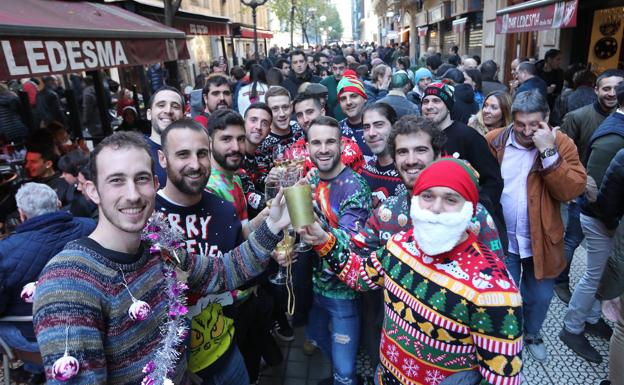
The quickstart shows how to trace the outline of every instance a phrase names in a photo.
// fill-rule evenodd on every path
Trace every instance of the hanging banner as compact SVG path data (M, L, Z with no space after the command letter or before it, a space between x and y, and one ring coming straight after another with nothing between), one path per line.
M428 27L424 26L426 27L418 27L418 35L419 37L423 37L426 36L428 29Z
M506 13L504 9L497 12L496 23L496 33L513 33L575 27L576 23L578 8L578 0L571 0L567 1L561 1L544 6L508 12Z
M609 68L617 68L620 59L624 34L624 10L620 7L598 10L594 12L591 40L588 57L588 61L596 73L600 73Z
M453 20L452 24L452 28L454 33L460 33L460 34L464 32L467 21L467 17L464 17L464 18Z
M88 71L106 68L148 64L181 59L188 59L189 55L185 40L179 39L41 39L34 38L30 39L8 38L0 40L0 80L45 75L59 73Z

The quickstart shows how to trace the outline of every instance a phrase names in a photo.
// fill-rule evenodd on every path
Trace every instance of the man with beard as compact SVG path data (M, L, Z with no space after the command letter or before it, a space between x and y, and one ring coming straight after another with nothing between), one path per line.
M150 244L141 241L141 234L154 208L158 181L153 175L153 162L148 145L139 134L118 132L104 139L91 154L92 181L87 181L85 187L87 194L98 205L100 214L96 229L87 237L68 243L63 251L50 260L40 275L35 295L33 322L49 382L58 382L57 360L65 356L64 361L69 366L68 354L78 361L71 382L78 384L127 384L154 381L146 374L152 369L169 376L158 380L179 384L187 382L184 342L171 346L182 356L171 368L156 367L157 355L171 353L170 349L163 350L161 332L170 311L174 311L170 280L163 275L164 258L152 255ZM283 204L274 204L266 221L240 246L218 258L186 253L179 249L176 254L180 261L176 268L187 273L185 281L191 291L205 295L234 289L264 270L272 251L282 237L281 230L289 224L289 217ZM148 305L151 310L136 314L137 302L144 310ZM176 339L168 332L167 339ZM189 173L194 180L197 173Z
M182 119L173 123L164 130L161 136L162 149L159 153L159 161L167 173L168 182L165 188L157 191L155 209L165 215L170 225L180 230L184 236L188 252L217 259L224 253L234 249L242 240L242 226L232 204L204 190L210 175L210 138L200 123L189 119ZM233 303L231 295L227 293L202 296L193 292L189 296L189 316L192 320L189 362L189 369L205 381L219 381L224 384L249 385L248 375L240 351L233 342L234 334L234 321L224 315L222 307Z
M148 143L150 147L150 153L154 161L155 171L155 175L158 179L161 187L165 187L167 178L166 172L160 165L158 152L161 148L160 137L162 132L173 122L182 118L184 111L184 98L177 89L167 86L163 86L155 91L152 95L148 103L149 107L146 113L147 118L151 123L151 133L148 139Z
M309 95L305 92L298 95L293 102L293 107L297 121L303 132L303 136L293 145L296 147L305 148L307 144L307 134L311 123L317 118L325 115L325 109L322 107L321 100L316 96ZM341 162L352 169L358 174L364 165L364 158L356 142L352 139L342 135L341 140L343 147L341 154ZM306 150L306 156L305 173L315 165L311 162Z
M587 163L585 158L587 151L587 145L592 135L600 125L618 106L617 96L615 90L616 85L624 80L624 70L609 69L603 72L596 80L595 90L597 97L597 102L567 113L564 118L561 127L562 132L566 133L576 144L580 160L585 166ZM580 198L568 203L568 219L564 236L566 268L556 280L555 293L563 302L568 303L571 296L569 281L569 269L576 249L584 238L580 222Z
M367 182L372 193L372 198L373 208L377 207L391 195L397 195L404 187L394 164L392 155L389 151L388 138L391 132L393 124L397 121L397 115L394 109L389 105L383 102L367 105L363 110L364 141L376 158L367 162L361 174Z
M477 177L473 169L462 160L445 158L431 164L419 174L414 185L410 210L412 228L392 235L382 251L361 254L344 249L338 253L329 251L338 243L345 242L346 234L332 230L329 234L316 223L305 228L301 233L305 241L315 245L316 251L344 283L358 291L383 289L386 312L379 347L380 362L376 374L376 383L439 383L446 379L453 384L476 384L519 383L521 370L522 326L521 298L502 261L474 236L469 228L478 203ZM397 140L397 149L401 142Z
M212 114L208 122L208 130L211 140L211 172L206 188L209 191L233 204L239 219L243 226L243 233L245 237L255 228L249 221L246 198L244 193L241 179L237 172L243 164L246 140L245 123L241 115L232 110L221 110ZM256 217L256 222L261 218Z
M340 126L342 131L343 136L351 137L356 141L367 161L373 158L373 154L365 143L363 136L362 111L367 101L367 96L362 82L357 77L356 73L351 70L347 70L338 84L337 89L338 98L342 111L347 117L340 122Z
M398 189L397 194L389 197L369 217L364 228L357 235L350 237L346 232L331 230L336 234L340 234L334 247L328 252L335 256L352 251L365 258L374 250L381 252L392 235L410 229L412 225L408 218L410 207L410 194L421 171L439 157L443 149L445 138L443 133L429 121L421 117L407 116L398 120L394 125L387 140L388 152L391 156L402 181L402 188ZM379 346L383 315L382 301L369 301L376 296L369 293L363 296L363 305L369 310L363 313L363 323L370 326L362 335L364 345L373 363L379 363ZM468 229L476 236L478 241L484 244L500 258L504 258L504 254L496 227L490 215L482 205L478 203L476 213Z
M194 119L202 124L206 129L208 126L208 122L209 116L217 110L230 109L232 105L232 91L228 79L225 75L217 74L208 77L202 91L203 96L204 110L201 114L195 117Z
M262 142L256 151L256 157L259 168L267 170L272 168L273 164L273 150L276 145L288 146L294 143L302 137L303 133L300 127L296 121L291 121L292 107L290 94L286 88L279 86L273 86L267 92L265 96L265 101L271 110L273 117L270 131L268 135ZM258 179L259 183L263 184L266 176L261 175Z
M553 294L554 280L565 267L563 236L563 226L560 211L560 205L580 195L585 189L586 175L572 141L565 135L548 125L549 108L546 100L537 89L517 94L511 108L513 122L510 126L490 131L486 137L493 155L500 161L504 187L501 202L510 243L505 263L512 277L521 290L523 299L524 329L524 340L531 355L538 361L547 360L547 351L540 334Z
M466 160L475 168L479 176L479 200L494 217L505 250L507 243L506 231L500 200L503 188L500 167L496 159L488 150L487 142L477 131L461 122L452 120L451 113L454 104L453 95L453 87L441 82L431 83L426 89L422 101L422 113L424 117L432 121L439 129L443 131L447 139L444 148L446 154Z
M328 115L333 117L339 121L343 120L347 116L342 112L339 102L338 104L337 89L338 83L342 78L344 73L347 68L347 60L342 56L334 56L331 65L331 72L332 74L324 78L320 83L328 88L327 103L327 111Z
M344 384L357 384L356 360L360 331L360 319L359 304L357 293L350 289L328 270L329 266L322 259L313 265L313 303L309 313L306 338L320 348L332 362L334 380L328 379L323 383ZM340 228L354 235L361 228L368 217L370 210L370 191L363 178L344 165L339 158L343 149L339 124L336 120L330 117L321 116L311 122L308 132L308 150L311 160L317 168L320 179L314 191L314 198L318 207L332 228ZM328 330L331 324L333 331Z
M305 82L318 83L322 80L320 77L313 74L311 70L309 70L306 55L303 51L295 50L290 54L291 66L291 70L287 77L284 80L282 84L289 92L293 100L297 95L299 86Z

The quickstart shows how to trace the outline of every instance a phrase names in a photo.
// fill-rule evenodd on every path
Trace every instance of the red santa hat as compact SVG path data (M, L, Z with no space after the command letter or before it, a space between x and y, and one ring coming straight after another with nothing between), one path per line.
M447 187L453 190L459 194L473 205L473 215L475 214L479 198L478 189L478 173L471 167L469 163L463 160L447 157L434 162L423 170L422 170L417 179L413 189L413 196L420 195L423 191L433 187Z

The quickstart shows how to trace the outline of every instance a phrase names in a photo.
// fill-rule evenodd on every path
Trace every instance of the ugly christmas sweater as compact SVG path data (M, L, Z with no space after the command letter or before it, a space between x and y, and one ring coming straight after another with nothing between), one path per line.
M377 375L380 384L432 385L459 371L478 369L483 378L480 384L516 385L520 382L522 339L521 297L502 262L470 233L467 239L449 252L430 257L420 250L410 230L390 237L385 249L364 259L351 252L327 254L336 242L345 242L343 234L333 232L327 244L316 247L320 255L325 257L340 279L352 288L361 291L384 288L385 315L380 345L380 368Z

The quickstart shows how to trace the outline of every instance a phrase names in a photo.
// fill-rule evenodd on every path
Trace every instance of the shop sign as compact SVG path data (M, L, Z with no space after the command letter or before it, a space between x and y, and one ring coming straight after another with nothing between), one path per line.
M386 36L387 39L398 39L398 32L394 30L389 30Z
M428 28L428 27L424 26L426 27L418 27L418 35L419 37L423 37L426 36Z
M0 41L3 59L0 59L0 79L5 79L44 75L56 73L76 72L123 66L145 64L189 58L185 40L163 39L147 39L91 40L35 39L31 40L21 39L4 39Z
M445 18L443 12L444 6L441 4L430 10L429 11L429 23L433 23L441 21Z
M183 31L188 35L220 36L224 36L228 35L228 31L227 24L223 23L201 23L195 22L177 21L173 24L175 28Z
M575 27L578 9L578 0L570 0L553 3L542 7L531 8L519 11L496 15L496 33L512 33L523 32Z

